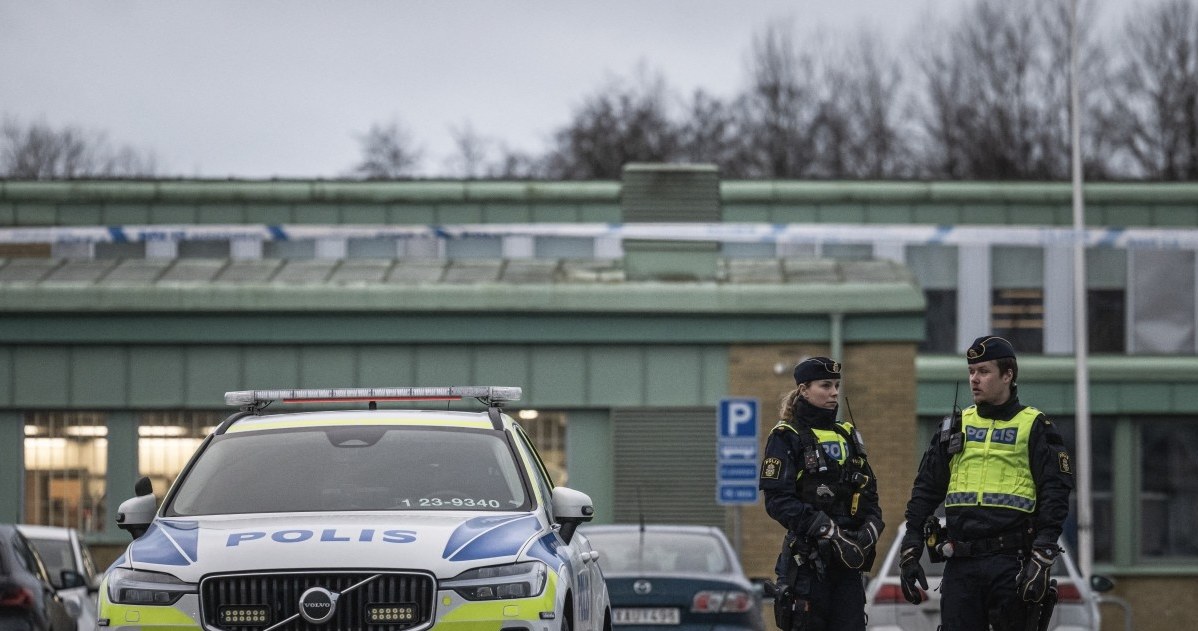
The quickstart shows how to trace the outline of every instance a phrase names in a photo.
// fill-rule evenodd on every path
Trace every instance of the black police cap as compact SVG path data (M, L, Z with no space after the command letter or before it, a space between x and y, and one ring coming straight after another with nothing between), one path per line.
M811 357L800 362L795 366L794 375L796 385L816 380L829 379L841 379L841 365L830 358L824 357Z
M1004 358L1016 358L1015 351L1011 343L1002 337L994 336L983 336L976 339L966 352L967 363L974 364Z

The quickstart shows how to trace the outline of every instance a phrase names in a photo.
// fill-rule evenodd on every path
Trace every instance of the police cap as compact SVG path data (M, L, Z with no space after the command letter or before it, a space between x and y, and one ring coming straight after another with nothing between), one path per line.
M968 364L974 364L1004 358L1016 358L1014 349L1010 342L999 336L983 336L977 338L967 350L966 355Z
M812 357L803 360L795 366L794 375L796 385L816 380L827 379L841 379L841 365L828 357Z

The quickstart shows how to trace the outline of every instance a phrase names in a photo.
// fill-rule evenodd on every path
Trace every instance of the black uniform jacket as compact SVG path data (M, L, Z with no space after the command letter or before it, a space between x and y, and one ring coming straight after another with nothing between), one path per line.
M1042 415L1034 421L1029 439L1029 461L1037 495L1036 510L1031 514L1036 546L1055 545L1062 531L1062 525L1068 514L1070 493L1074 484L1068 453L1060 435L1050 421ZM904 548L922 545L922 524L945 499L950 478L950 456L947 452L947 444L941 443L937 432L923 457L905 513L907 528L903 543ZM1018 531L1030 514L1015 509L985 506L956 506L945 509L949 536L956 540L969 541L989 538ZM1014 395L1006 403L998 406L978 404L978 415L986 419L1009 420L1026 407Z
M860 492L856 515L849 515L852 493L841 489L836 500L829 506L816 506L801 498L797 482L801 471L804 476L810 475L804 471L804 456L799 434L784 428L777 428L768 436L763 462L769 462L772 457L782 463L775 475L766 475L765 466L758 486L764 493L767 514L788 529L802 537L807 532L816 516L822 510L841 526L851 530L860 529L868 519L875 520L881 529L882 520L875 477L866 459L863 472L870 480ZM809 427L832 430L835 420L835 410L821 410L800 399L796 417L786 421L799 432L811 433ZM840 469L832 458L827 458L829 469L827 473L815 475L826 477L832 489L839 485Z

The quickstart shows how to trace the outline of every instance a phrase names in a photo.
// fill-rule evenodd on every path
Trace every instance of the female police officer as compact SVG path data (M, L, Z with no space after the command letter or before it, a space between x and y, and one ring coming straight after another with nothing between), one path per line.
M779 421L767 440L759 481L768 514L788 529L775 570L779 580L774 613L782 631L862 631L865 627L863 582L860 574L871 567L878 537L883 528L875 477L867 461L864 445L852 422L836 422L840 381L840 364L827 357L812 357L799 362L793 371L797 387L784 397Z

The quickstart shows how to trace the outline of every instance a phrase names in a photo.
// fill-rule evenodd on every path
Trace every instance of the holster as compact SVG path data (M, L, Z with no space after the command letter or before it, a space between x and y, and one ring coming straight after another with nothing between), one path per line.
M1053 612L1058 601L1058 592L1055 579L1051 579L1048 591L1044 599L1038 603L1029 603L1025 621L1026 631L1047 631Z
M815 619L812 612L810 601L798 596L793 588L787 586L776 592L774 609L775 623L781 631L822 631L821 627L815 624Z

